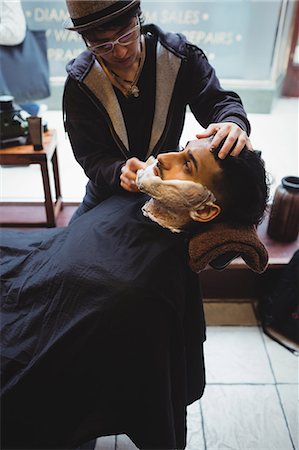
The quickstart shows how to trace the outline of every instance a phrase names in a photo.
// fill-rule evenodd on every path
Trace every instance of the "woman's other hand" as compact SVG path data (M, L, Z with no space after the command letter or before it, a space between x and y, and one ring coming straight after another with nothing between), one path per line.
M122 168L121 171L120 180L120 184L122 188L130 192L139 192L139 190L136 184L136 174L139 169L141 169L145 168L146 164L135 157L128 159L125 164Z

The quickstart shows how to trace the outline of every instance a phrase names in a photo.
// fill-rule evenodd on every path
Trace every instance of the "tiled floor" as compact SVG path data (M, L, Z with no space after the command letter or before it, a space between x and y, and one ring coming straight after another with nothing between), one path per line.
M298 441L298 358L263 334L259 327L255 326L208 326L205 347L207 382L206 390L202 399L189 406L187 419L188 425L187 450L214 450L223 449L246 450L290 450L299 448ZM127 436L116 436L98 438L96 450L137 450Z

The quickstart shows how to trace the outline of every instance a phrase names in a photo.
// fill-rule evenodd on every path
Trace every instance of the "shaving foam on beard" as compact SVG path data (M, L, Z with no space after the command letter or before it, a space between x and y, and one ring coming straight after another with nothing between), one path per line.
M147 193L154 199L158 201L167 209L178 210L198 210L203 209L207 205L212 205L216 200L215 195L204 186L198 183L188 180L163 180L153 172L158 161L152 155L146 162L146 167L137 172L137 185L140 191Z

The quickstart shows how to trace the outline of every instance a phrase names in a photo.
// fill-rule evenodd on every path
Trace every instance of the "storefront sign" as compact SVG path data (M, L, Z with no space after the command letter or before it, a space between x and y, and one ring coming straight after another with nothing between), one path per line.
M270 77L281 9L283 1L278 0L270 1L239 0L197 1L190 2L175 1L152 1L142 0L142 7L147 23L155 23L165 30L183 33L193 43L205 51L211 63L216 69L218 77L222 79L245 80L268 80ZM82 38L76 33L64 29L63 24L68 15L64 1L28 0L23 0L23 6L29 27L36 29L46 29L48 41L48 55L52 77L66 77L65 66L69 60L77 56L84 48Z

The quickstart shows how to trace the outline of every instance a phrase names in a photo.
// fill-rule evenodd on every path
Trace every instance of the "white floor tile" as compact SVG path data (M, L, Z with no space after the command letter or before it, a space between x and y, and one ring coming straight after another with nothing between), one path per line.
M299 415L298 411L299 407L298 400L298 384L286 384L282 385L278 385L278 389L279 393L290 430L293 442L296 449L297 450L299 449Z
M204 448L204 443L202 425L202 419L199 401L195 401L192 405L188 406L187 411L187 443L186 450L199 450Z
M267 354L264 345L261 334L258 327L244 327L229 326L225 327L207 327L207 338L204 348L207 378L207 383L274 383L274 379L271 370Z
M275 386L239 385L237 386L208 386L204 395L201 401L203 410L204 422L204 429L207 446L205 450L231 449L236 450L292 450L292 444L276 391Z
M264 334L265 345L270 358L276 382L279 383L298 383L298 373L299 375L298 366L298 357L297 357L289 351L265 335Z

